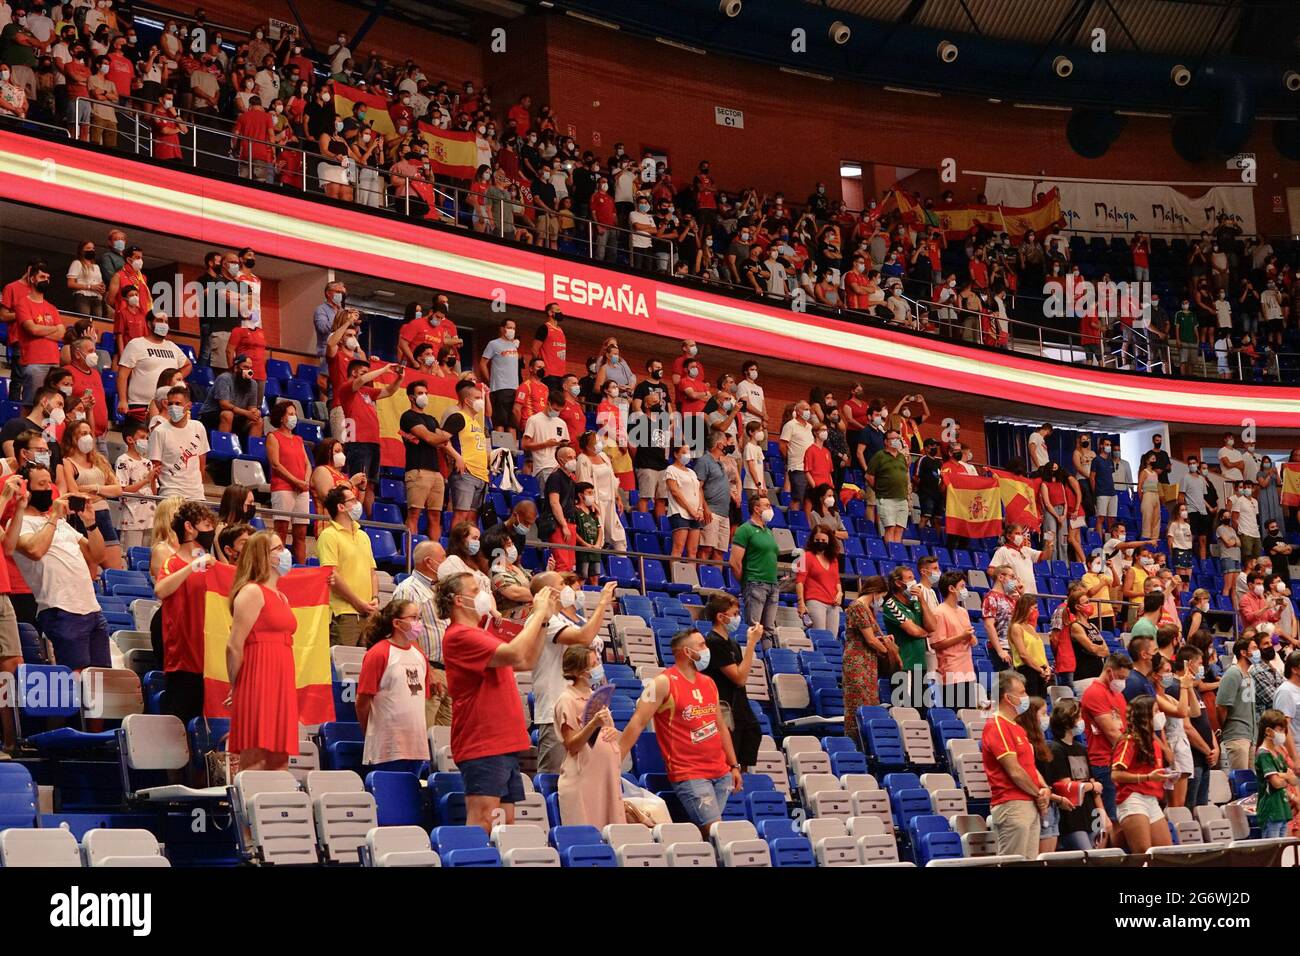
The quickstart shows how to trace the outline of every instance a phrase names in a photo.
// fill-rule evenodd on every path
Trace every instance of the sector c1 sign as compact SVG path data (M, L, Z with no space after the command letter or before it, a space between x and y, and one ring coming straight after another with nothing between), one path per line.
M744 116L742 111L715 106L715 121L717 125L740 129L744 129Z

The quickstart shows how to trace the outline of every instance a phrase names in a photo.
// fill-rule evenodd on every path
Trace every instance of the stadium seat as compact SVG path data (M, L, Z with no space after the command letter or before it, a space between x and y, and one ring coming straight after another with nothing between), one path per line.
M92 829L83 836L81 847L86 867L166 867L170 865L153 833L144 829L104 829Z
M234 782L236 818L241 821L240 838L243 843L245 828L248 832L248 843L243 846L244 854L256 862L272 865L313 864L318 862L316 828L313 821L312 803L308 795L300 790L294 777L286 771L239 771Z
M379 867L441 867L441 861L437 853L431 849L430 835L424 828L416 826L378 826L367 832L365 847L362 854L363 862L366 866Z
M434 828L431 834L431 847L440 857L443 867L501 867L501 860L498 851L489 845L488 835L478 826L445 825Z
M306 791L311 800L316 828L317 838L327 862L346 863L357 863L359 849L365 842L367 833L378 824L375 798L365 790L359 775L349 771L314 770L306 775Z
M80 868L82 864L80 851L75 837L69 831L60 829L10 829L0 832L0 867L9 868Z

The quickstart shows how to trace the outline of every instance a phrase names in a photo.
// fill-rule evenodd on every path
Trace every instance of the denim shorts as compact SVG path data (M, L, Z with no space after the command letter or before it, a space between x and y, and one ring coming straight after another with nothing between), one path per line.
M525 791L522 782L517 754L500 754L458 762L458 767L463 779L466 796L482 796L499 798L502 803L517 803L525 800Z
M1040 838L1044 839L1060 836L1060 812L1056 804L1052 803L1048 807L1047 811L1040 818Z
M106 545L116 544L119 540L118 534L113 524L111 511L107 508L95 510L95 524L101 532L104 541Z
M702 527L698 520L681 515L669 515L669 521L670 529L674 531L686 529L689 530L698 530Z
M732 779L729 773L713 779L702 778L685 780L673 783L672 787L691 821L698 826L705 827L722 819L722 811L732 790Z

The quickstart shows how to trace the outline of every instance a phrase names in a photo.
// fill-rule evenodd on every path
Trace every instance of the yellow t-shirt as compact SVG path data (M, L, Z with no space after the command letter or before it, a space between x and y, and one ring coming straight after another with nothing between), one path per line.
M1037 667L1047 666L1047 661L1043 642L1041 636L1034 631L1022 625L1011 624L1011 627L1018 628L1022 643L1026 652L1026 660L1022 660L1015 648L1014 642L1010 644L1013 666L1021 666L1022 662Z
M330 521L328 526L318 535L316 548L320 566L334 568L341 581L362 601L374 600L372 573L376 566L369 538L365 531L354 525L351 533L334 521ZM330 605L332 615L355 614L357 610L331 590Z
M1106 601L1114 597L1110 584L1106 583L1094 596L1089 599L1094 606L1094 613L1090 619L1096 623L1101 617L1114 617L1114 607ZM1103 576L1088 571L1082 578L1082 586L1090 592L1103 580ZM1104 579L1109 583L1110 575L1106 574Z

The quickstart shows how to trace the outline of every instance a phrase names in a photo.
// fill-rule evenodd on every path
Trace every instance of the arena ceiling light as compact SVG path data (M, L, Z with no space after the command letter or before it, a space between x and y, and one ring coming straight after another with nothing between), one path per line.
M1069 58L1064 55L1059 55L1054 58L1052 66L1054 73L1059 77L1064 79L1072 75L1074 68L1073 62Z
M1191 72L1187 67L1182 64L1177 64L1171 69L1170 76L1171 82L1178 87L1185 87L1191 82L1192 76Z
M851 30L849 26L841 21L837 20L832 22L828 30L828 36L836 45L843 45L847 43L851 36Z
M843 178L856 178L861 177L863 170L860 164L846 162L842 162L840 166L840 176Z
M1283 83L1286 89L1291 92L1300 92L1300 72L1289 70L1283 74Z
M952 63L957 60L959 53L958 47L950 41L944 40L939 43L936 49L936 54L941 61L945 63Z
M719 12L730 18L737 17L741 12L743 8L743 0L720 0L719 5Z

